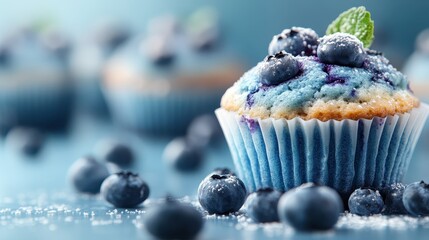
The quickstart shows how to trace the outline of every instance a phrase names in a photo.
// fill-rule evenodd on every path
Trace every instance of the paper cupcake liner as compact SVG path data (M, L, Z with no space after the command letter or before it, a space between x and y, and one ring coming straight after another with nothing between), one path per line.
M97 76L92 78L79 79L76 83L76 95L77 97L76 102L78 109L92 114L104 116L104 115L108 115L108 110L106 101L102 92L101 80Z
M160 95L149 93L135 92L123 90L105 90L105 94L112 117L118 122L128 128L135 129L139 131L156 134L163 134L172 135L185 133L190 122L197 116L207 113L212 113L219 105L220 99L223 94L219 91L206 91L172 92L166 95Z
M14 124L50 129L56 129L64 127L68 122L72 108L72 94L71 87L65 84L35 84L30 86L26 86L9 88L0 88L0 117L7 117L14 120Z
M401 181L408 167L411 156L428 114L429 108L423 103L419 108L414 109L408 113L380 118L353 120L332 120L324 122L316 119L306 120L295 118L290 120L269 118L265 119L252 119L221 109L216 109L216 114L223 130L233 158L238 174L244 181L249 191L255 191L260 188L269 187L282 191L286 191L307 182L313 182L333 187L344 196L361 186L379 188L385 185Z

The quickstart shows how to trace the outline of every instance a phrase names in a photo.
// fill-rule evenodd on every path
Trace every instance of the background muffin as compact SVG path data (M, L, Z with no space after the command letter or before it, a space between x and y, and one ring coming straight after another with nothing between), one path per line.
M21 125L51 129L63 128L68 122L72 106L72 89L69 80L66 63L66 58L68 46L62 39L47 32L39 32L29 28L16 31L2 40L0 54L0 113L2 117L12 119L14 125Z
M217 18L215 13L209 9L204 9L192 16L184 26L170 16L156 21L163 21L163 24L153 23L149 25L146 35L136 38L119 51L110 61L106 69L104 88L114 118L127 127L153 133L163 133L172 134L183 133L188 125L196 116L213 111L217 107L223 92L242 72L241 67L232 53L220 40ZM164 27L153 27L161 24Z
M118 24L106 23L95 28L87 38L83 39L78 43L76 48L73 52L70 59L70 67L72 72L75 85L77 100L77 106L80 111L94 115L103 116L107 116L107 106L101 88L101 83L103 76L103 70L108 59L119 46L126 42L126 40L130 37L130 33L125 27Z

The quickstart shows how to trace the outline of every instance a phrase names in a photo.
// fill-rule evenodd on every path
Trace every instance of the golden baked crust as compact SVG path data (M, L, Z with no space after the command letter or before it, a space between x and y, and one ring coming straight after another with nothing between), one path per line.
M246 115L253 118L267 118L271 117L277 119L291 119L296 117L300 117L306 120L313 119L317 119L322 121L351 119L355 120L360 119L370 119L374 117L385 117L391 115L399 114L408 112L414 108L419 106L420 102L412 93L406 90L397 91L392 93L375 88L370 88L367 92L360 94L358 102L339 100L333 100L325 101L321 99L317 100L311 105L307 106L300 112L277 108L274 107L270 108L254 106L250 108L246 108L246 96L235 92L234 87L230 87L224 95L221 102L221 106L226 110L236 112L241 115Z

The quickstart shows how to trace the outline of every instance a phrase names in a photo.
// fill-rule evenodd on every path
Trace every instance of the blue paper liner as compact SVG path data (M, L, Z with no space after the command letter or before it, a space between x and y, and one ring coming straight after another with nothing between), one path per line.
M67 82L61 82L51 83L30 84L19 86L0 86L0 117L6 117L14 120L14 125L22 125L47 129L58 129L63 128L68 124L72 109L72 88Z
M336 121L332 120L324 122L316 119L306 120L295 118L290 120L269 118L265 119L254 119L221 109L217 109L216 113L229 146L238 174L243 180L250 192L263 188L270 187L280 191L286 191L307 182L313 182L332 187L338 191L341 195L346 196L355 189L363 186L367 187L380 188L385 185L401 181L408 167L415 146L428 114L428 106L422 103L419 108L414 109L408 113L380 118Z
M119 123L125 127L152 134L175 135L185 133L188 126L191 121L198 116L207 113L211 113L218 107L223 91L198 90L192 91L173 91L164 95L160 95L155 93L124 90L113 90L105 89L105 94L112 117Z
M108 109L106 101L102 92L102 86L100 76L94 76L92 77L82 78L76 81L75 85L76 91L76 97L77 95L76 104L78 109L84 112L93 114L95 115L104 116L108 115Z

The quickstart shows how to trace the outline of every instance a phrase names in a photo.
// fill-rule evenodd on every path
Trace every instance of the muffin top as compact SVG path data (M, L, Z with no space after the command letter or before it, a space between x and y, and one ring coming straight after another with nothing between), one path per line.
M64 79L66 67L65 64L66 44L62 45L60 38L51 34L54 32L38 32L30 28L22 28L4 36L0 41L0 81L3 83L2 86L11 85L16 85L22 82L26 83L31 82L56 82Z
M330 120L355 119L381 117L407 112L419 105L418 99L413 96L407 80L403 74L393 67L381 53L364 48L364 43L353 34L338 32L329 34L321 38L311 29L293 27L289 29L285 29L281 34L274 36L269 48L270 55L247 72L231 87L227 90L222 99L221 104L222 108L255 118L291 119L297 117L305 119L318 119L324 121Z
M108 63L105 70L106 84L118 88L124 88L129 87L146 91L173 89L219 88L224 90L243 73L240 62L235 58L234 51L223 42L218 21L216 14L209 9L201 9L184 22L180 21L172 16L167 15L154 20L149 24L146 32L130 41L118 50Z

